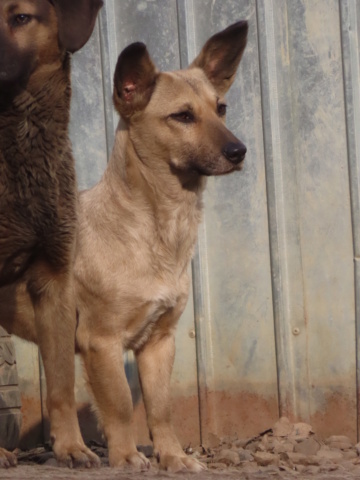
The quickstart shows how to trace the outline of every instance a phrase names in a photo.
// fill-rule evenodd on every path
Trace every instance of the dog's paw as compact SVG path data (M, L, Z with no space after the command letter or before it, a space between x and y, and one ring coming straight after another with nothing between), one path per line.
M17 464L17 460L16 456L12 453L2 448L0 448L0 468L4 468L15 467Z
M174 473L184 471L192 472L197 473L201 471L206 469L205 465L194 458L187 456L168 455L160 456L160 468L161 468L169 472Z
M56 448L56 443L53 448L55 456L59 466L66 466L70 468L86 468L99 467L101 463L100 458L84 445L79 444L73 445L62 449Z
M129 467L134 470L141 471L145 471L150 469L150 461L140 452L135 452L125 454L122 452L111 452L109 456L109 462L111 467L118 467L122 468L125 467Z

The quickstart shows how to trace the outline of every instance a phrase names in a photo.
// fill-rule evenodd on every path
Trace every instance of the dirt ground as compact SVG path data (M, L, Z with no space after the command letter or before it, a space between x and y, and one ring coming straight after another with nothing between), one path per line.
M89 446L101 457L102 465L99 469L70 469L58 467L52 453L49 448L41 447L25 452L18 452L18 467L0 471L0 479L25 480L127 480L141 480L163 478L173 478L199 480L234 479L259 480L265 479L284 480L294 479L337 480L360 479L360 444L354 445L347 436L332 436L324 440L319 439L308 424L302 423L293 424L286 418L281 418L273 427L254 437L246 439L232 438L219 439L214 436L211 446L188 447L186 453L195 457L207 465L207 470L197 474L186 472L174 473L159 471L156 460L153 456L151 446L138 446L140 450L151 459L151 469L145 472L135 472L129 469L113 469L108 466L107 451L105 445L94 442Z
M305 473L294 475L282 472L272 472L246 473L239 469L235 471L227 470L205 471L197 474L183 473L172 474L165 472L152 471L141 473L132 473L106 467L91 471L79 470L69 470L44 466L19 466L15 469L2 472L0 478L4 479L19 480L63 480L67 479L82 480L136 480L176 478L180 480L186 479L197 480L235 479L258 480L267 480L272 479L276 480L301 479L328 480L344 480L360 478L360 474L352 474L348 472Z

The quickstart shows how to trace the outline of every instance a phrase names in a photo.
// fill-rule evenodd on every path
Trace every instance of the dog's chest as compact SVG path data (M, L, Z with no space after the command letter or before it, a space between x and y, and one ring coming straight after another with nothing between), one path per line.
M125 331L124 340L125 347L137 350L143 346L152 334L156 331L165 331L174 326L178 318L177 312L179 308L182 310L182 305L185 304L188 294L188 278L185 274L181 279L168 284L158 282L154 282L151 288L140 298L134 298L133 315L129 315L129 320Z
M76 192L75 173L66 133L66 126L49 120L49 116L31 111L30 106L25 113L0 114L0 237L5 239L0 247L0 266L10 255L14 263L8 266L10 271L25 268L29 256L27 252L41 244L49 257L56 259L62 255L66 255L74 235L76 215Z

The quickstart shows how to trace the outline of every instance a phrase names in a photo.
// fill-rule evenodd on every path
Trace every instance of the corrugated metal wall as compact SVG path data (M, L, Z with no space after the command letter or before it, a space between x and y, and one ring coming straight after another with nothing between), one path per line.
M228 434L249 435L271 426L280 413L312 423L314 430L321 434L344 433L355 439L358 426L357 387L358 380L357 329L360 311L357 303L360 281L360 63L359 58L360 6L357 0L107 0L90 43L73 58L73 102L71 134L77 163L80 188L91 186L99 179L105 167L117 121L111 106L112 77L117 56L128 43L139 40L146 43L158 68L165 70L187 66L209 36L239 19L249 19L249 41L235 82L228 96L228 125L249 148L244 171L222 178L210 178L205 198L205 220L200 229L198 247L192 266L193 294L177 331L177 356L173 375L174 421L183 443ZM18 369L23 392L24 431L30 431L23 442L33 443L41 437L41 381L36 348L17 340ZM89 437L94 422L86 407L88 399L79 363L77 391L83 424ZM139 441L145 441L146 434L135 369L129 356L128 371L136 402L135 413L139 421Z

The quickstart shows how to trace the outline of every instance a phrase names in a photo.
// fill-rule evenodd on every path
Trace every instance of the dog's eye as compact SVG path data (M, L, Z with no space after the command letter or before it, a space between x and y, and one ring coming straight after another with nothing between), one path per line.
M182 123L193 123L195 120L194 114L192 112L188 111L183 111L181 112L175 113L170 115L171 117L172 118Z
M217 112L220 117L222 117L226 115L226 113L227 105L222 103L217 105Z
M32 17L31 15L25 14L17 14L13 19L13 25L16 26L22 26L27 24L31 21Z

